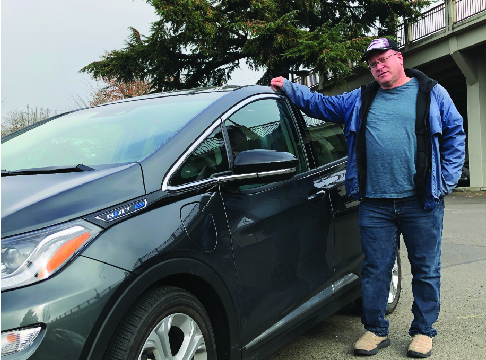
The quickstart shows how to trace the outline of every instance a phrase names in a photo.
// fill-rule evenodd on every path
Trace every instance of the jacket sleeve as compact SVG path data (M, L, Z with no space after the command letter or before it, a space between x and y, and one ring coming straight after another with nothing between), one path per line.
M439 147L441 163L441 184L442 186L441 195L444 196L450 193L457 184L460 178L465 158L465 140L466 136L463 127L463 118L459 113L446 90L441 85L436 85L437 91L437 99L441 118L442 134L439 140Z
M349 118L355 102L360 93L359 89L340 95L332 96L328 96L315 92L311 92L307 86L293 83L286 79L283 86L282 90L298 108L311 117L342 124Z

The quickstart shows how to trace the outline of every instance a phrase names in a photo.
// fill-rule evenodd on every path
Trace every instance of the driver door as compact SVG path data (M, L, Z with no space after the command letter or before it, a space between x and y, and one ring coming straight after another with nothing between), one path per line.
M232 147L229 156L232 160L241 151L262 149L293 153L299 161L296 175L290 180L241 186L236 189L223 183L221 192L230 230L239 291L239 306L241 310L242 345L245 351L251 351L275 337L286 325L290 325L299 318L299 307L319 291L332 284L333 273L332 254L333 238L331 226L331 212L329 198L313 200L313 209L319 204L319 217L323 222L316 222L315 214L310 214L309 199L316 191L312 177L307 171L308 166L299 131L296 125L294 114L285 99L267 94L266 98L250 99L240 105L239 109L226 116L224 126Z

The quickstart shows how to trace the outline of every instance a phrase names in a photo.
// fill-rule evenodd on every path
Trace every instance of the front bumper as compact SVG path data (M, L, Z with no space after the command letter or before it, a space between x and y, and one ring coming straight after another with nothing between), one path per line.
M96 324L100 315L117 288L130 273L121 269L82 256L78 256L75 260L62 271L51 278L25 287L6 291L1 293L2 311L2 318L1 325L2 331L28 327L39 324L44 328L31 347L22 351L6 356L2 356L2 360L79 360L84 347L92 345L87 342L89 335L98 330Z

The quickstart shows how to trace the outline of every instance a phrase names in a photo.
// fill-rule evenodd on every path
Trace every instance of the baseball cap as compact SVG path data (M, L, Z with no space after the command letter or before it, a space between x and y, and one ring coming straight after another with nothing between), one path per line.
M380 38L372 41L363 55L361 59L362 61L366 61L371 51L376 50L388 50L393 49L391 50L399 51L399 49L395 42L391 40L384 38Z

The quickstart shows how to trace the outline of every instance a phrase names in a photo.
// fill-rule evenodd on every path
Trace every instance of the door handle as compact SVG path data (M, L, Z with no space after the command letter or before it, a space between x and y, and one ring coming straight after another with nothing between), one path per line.
M319 191L312 195L308 196L308 200L311 201L316 201L320 199L326 195L326 190L319 190Z

